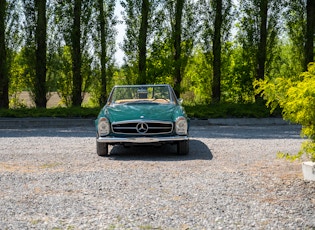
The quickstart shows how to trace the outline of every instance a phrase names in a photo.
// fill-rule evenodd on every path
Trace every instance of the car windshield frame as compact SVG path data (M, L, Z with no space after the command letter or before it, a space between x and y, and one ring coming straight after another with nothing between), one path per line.
M140 104L144 103L157 104L178 104L178 101L173 89L169 85L165 84L161 84L157 85L120 85L114 86L107 101L107 105L115 104Z

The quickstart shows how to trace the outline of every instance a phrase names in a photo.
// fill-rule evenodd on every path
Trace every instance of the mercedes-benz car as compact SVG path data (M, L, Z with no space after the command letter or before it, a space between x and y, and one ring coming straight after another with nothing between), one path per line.
M158 85L124 85L114 86L105 105L101 110L95 122L96 132L96 140L97 154L100 156L107 156L110 154L108 145L123 145L127 147L135 145L150 145L177 144L177 154L184 155L189 153L189 139L188 135L189 125L189 120L182 106L182 100L177 98L171 86L166 84Z

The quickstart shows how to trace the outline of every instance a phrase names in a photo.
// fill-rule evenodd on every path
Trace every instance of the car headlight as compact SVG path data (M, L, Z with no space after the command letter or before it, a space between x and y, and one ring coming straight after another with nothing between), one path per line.
M104 117L103 117L99 119L98 124L98 130L99 136L105 136L109 134L110 132L110 125L108 119Z
M175 125L175 129L177 134L180 135L187 135L187 132L188 126L186 118L182 117L178 117L176 120Z

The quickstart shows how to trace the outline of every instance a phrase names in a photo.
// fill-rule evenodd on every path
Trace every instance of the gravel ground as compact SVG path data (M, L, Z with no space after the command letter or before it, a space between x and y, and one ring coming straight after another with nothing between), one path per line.
M191 150L189 156L177 156L175 146L152 147L112 148L110 158L98 157L95 151L95 133L93 127L47 129L4 129L0 131L0 229L315 229L315 183L303 181L300 162L289 162L283 159L275 159L278 151L293 153L297 152L302 141L299 135L300 127L292 125L272 126L191 126Z

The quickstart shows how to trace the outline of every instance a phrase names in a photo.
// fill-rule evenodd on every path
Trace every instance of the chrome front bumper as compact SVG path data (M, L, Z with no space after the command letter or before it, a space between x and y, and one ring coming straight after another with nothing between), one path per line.
M114 137L99 137L95 140L97 140L97 142L101 142L111 144L129 143L140 144L156 143L163 142L170 142L187 141L189 140L188 136L171 136L167 137L130 137L126 138Z

